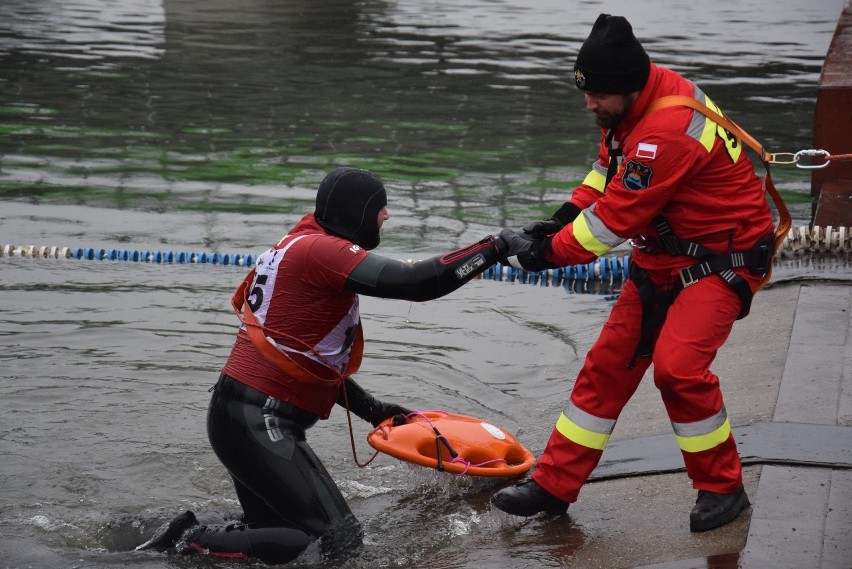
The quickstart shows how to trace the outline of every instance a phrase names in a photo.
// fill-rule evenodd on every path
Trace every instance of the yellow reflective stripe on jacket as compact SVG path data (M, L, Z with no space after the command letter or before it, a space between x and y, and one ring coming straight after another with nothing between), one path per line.
M724 406L720 411L710 418L700 421L689 423L681 423L671 422L679 446L682 451L693 453L709 450L725 442L731 433L732 429Z
M601 166L597 161L593 166L593 168L587 175L583 181L582 184L593 188L602 193L604 192L606 183L606 169Z
M692 119L686 133L698 140L709 153L712 149L717 135L724 141L728 154L734 162L738 159L742 151L742 144L739 139L697 110L694 110ZM695 85L695 93L694 98L718 114L722 114L721 109Z
M577 444L589 448L603 450L606 446L616 423L614 420L600 418L585 412L569 401L568 406L561 414L556 424L556 430L566 438Z
M595 208L596 204L592 204L591 206L583 210L579 216L575 219L572 225L573 234L578 243L586 250L599 257L626 240L610 231L595 213Z

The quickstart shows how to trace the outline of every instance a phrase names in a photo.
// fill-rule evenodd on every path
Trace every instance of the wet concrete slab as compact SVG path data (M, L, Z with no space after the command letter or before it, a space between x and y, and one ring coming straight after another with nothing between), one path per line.
M848 568L852 562L852 539L849 532L852 527L852 472L817 468L800 468L784 466L768 466L763 468L754 502L747 542L740 563L741 568L787 567L830 568Z
M826 515L824 535L823 562L824 566L839 567L852 567L852 506L852 471L832 471L831 486L828 503L828 510Z
M734 376L748 388L727 390L726 403L733 416L752 423L732 427L744 465L744 483L753 505L730 524L712 531L697 534L689 533L686 522L691 491L685 483L682 460L673 435L657 423L657 434L611 441L594 475L585 499L593 504L572 506L603 508L618 496L634 496L627 507L612 506L619 514L608 522L610 531L623 531L621 543L634 534L637 542L644 538L644 546L616 564L611 559L599 565L651 569L761 569L765 568L852 569L852 418L849 413L852 384L852 286L847 282L809 282L756 297L757 309L732 336L733 343L719 364L723 377ZM615 521L633 514L638 502L647 506L645 521L638 517L620 524ZM771 351L764 357L762 346L769 340L773 346L785 345L787 353ZM789 337L776 330L763 338L760 331L787 327ZM601 503L595 503L598 494L610 497ZM753 370L748 378L740 376L743 369ZM574 513L579 519L586 513L576 507ZM660 553L659 547L670 547L669 553ZM793 311L789 320L782 313Z
M852 385L849 380L852 369L852 347L849 330L852 323L852 286L803 286L800 290L790 344L775 410L773 421L788 421L836 425L852 425Z
M782 567L849 568L852 562L852 471L832 468L801 468L793 466L764 466L761 473L747 541L740 564L742 568ZM831 428L850 429L850 397L852 393L852 287L842 286L802 286L800 291L787 359L773 421L796 419L825 424ZM847 433L842 437L852 445L852 436Z
M852 427L828 425L782 422L761 422L732 429L743 464L778 464L846 469L852 469ZM613 441L607 448L601 461L592 476L591 480L604 480L609 478L644 475L684 470L683 459L672 434Z

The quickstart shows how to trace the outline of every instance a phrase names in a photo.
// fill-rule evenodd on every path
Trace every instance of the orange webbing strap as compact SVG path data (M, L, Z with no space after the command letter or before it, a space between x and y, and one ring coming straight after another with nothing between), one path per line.
M349 363L345 372L341 374L333 369L330 365L325 365L306 358L304 364L299 363L272 344L264 332L265 328L260 324L250 308L247 301L249 288L254 279L255 269L252 269L237 288L232 298L231 303L240 321L245 324L248 335L256 349L274 366L288 376L299 381L310 383L341 383L344 377L352 374L360 367L363 351L363 333L360 324L358 325ZM305 346L309 350L313 350L309 346ZM298 342L297 338L291 338Z
M362 325L358 324L349 362L343 374L336 372L330 365L326 366L312 360L306 359L306 366L302 366L293 359L272 345L264 332L264 328L257 320L248 304L248 293L256 271L253 267L237 288L232 298L231 303L237 316L246 327L247 332L253 344L268 361L278 369L297 381L316 384L318 382L342 385L345 378L358 370L362 361L364 341ZM366 463L361 463L357 458L348 395L343 388L344 404L346 410L350 441L354 460L359 467L366 467L378 454L377 450ZM291 339L303 343L295 337ZM314 351L317 356L322 359L321 355ZM316 370L311 372L308 366ZM305 347L313 352L310 347Z
M650 103L644 115L646 115L661 109L674 106L686 106L699 112L735 136L757 153L765 167L767 173L763 178L763 187L765 192L769 193L779 215L779 221L774 234L773 258L788 234L792 224L791 216L787 207L774 185L770 175L769 163L771 156L760 143L735 123L722 114L718 113L691 97L680 95L672 95L659 98ZM759 287L760 289L770 280L772 271L772 262L769 262L766 273L761 280Z

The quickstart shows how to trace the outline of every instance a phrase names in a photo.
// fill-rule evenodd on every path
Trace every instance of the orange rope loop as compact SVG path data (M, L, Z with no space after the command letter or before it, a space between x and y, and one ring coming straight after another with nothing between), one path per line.
M852 153L847 153L849 154L830 155L826 157L826 160L847 160L852 159Z

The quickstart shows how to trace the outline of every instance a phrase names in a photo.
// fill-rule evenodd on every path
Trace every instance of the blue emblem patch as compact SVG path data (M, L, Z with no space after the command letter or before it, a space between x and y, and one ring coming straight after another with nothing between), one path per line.
M622 183L625 188L629 190L640 190L649 187L653 172L652 168L634 160L630 160L624 167L622 178Z

